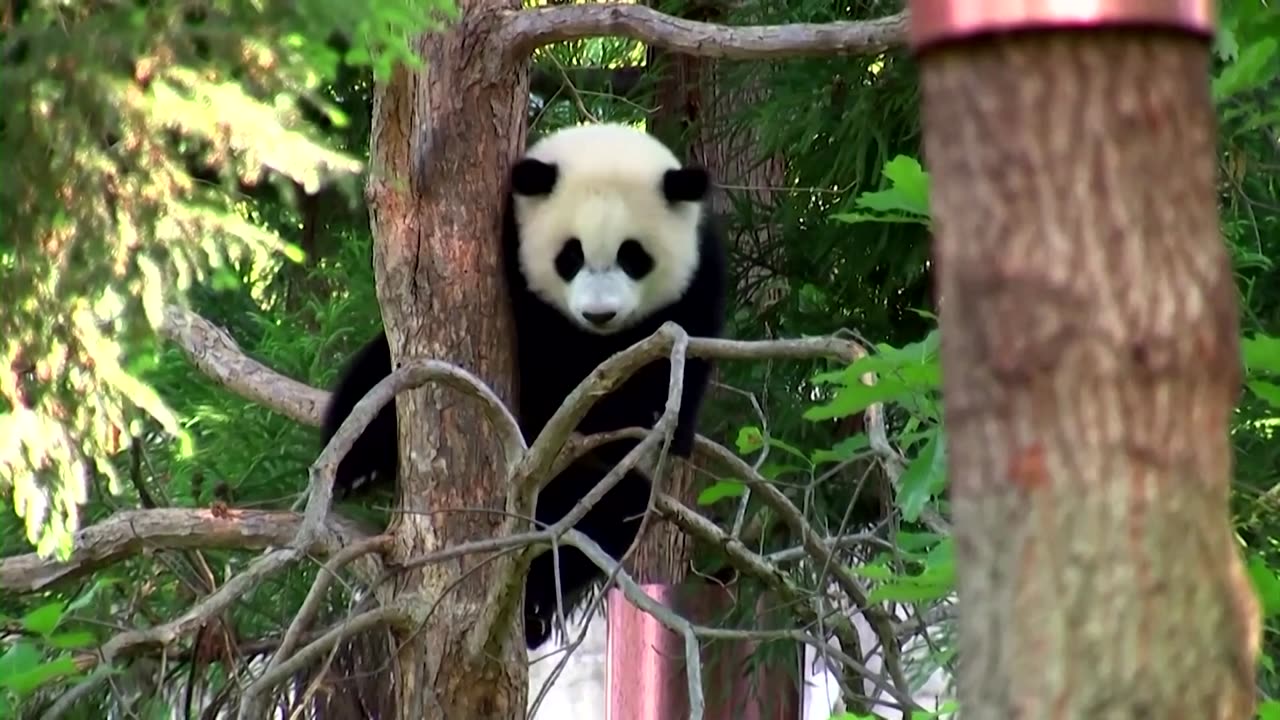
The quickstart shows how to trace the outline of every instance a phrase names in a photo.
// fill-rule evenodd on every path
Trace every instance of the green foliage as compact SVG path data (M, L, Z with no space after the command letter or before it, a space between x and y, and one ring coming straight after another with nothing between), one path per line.
M0 486L10 489L29 538L42 553L65 552L90 480L101 473L112 491L119 491L119 473L109 457L151 417L168 433L189 442L178 417L136 374L146 363L146 338L163 322L163 308L195 284L213 280L228 266L246 266L270 275L283 255L297 261L298 250L248 218L226 190L269 173L273 182L291 181L309 193L331 178L350 177L362 168L358 160L328 149L305 120L304 111L317 109L338 123L343 120L316 93L343 60L328 39L335 30L351 31L345 61L370 64L384 77L395 62L413 59L406 36L432 26L453 9L445 0L382 0L372 4L308 0L294 3L212 3L195 8L175 3L73 5L33 3L3 37L5 63L0 89L0 151L14 176L0 186L0 266L8 293L0 313L0 375Z
M74 679L83 675L75 659L74 651L96 645L98 641L97 635L87 631L59 631L59 627L68 612L75 609L58 600L35 607L16 621L22 631L17 639L7 644L0 658L0 718L11 717L14 709L41 687ZM0 623L12 623L10 619L0 615Z
M890 184L885 190L862 193L855 199L855 207L870 209L885 215L874 215L863 213L835 213L833 219L851 224L864 221L918 223L928 226L930 215L928 201L928 176L917 159L899 154L885 165L883 174Z

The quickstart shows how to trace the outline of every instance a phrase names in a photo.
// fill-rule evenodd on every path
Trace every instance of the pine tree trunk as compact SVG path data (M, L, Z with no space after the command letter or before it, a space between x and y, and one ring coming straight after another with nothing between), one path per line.
M474 372L508 402L513 395L514 355L500 262L501 196L509 163L523 145L528 79L523 59L513 68L493 34L498 12L520 7L516 0L460 0L461 19L442 32L424 35L415 42L427 66L416 73L402 68L375 90L368 193L378 295L394 359L417 357L447 360ZM432 610L421 629L401 638L391 690L400 719L463 718L474 720L524 717L528 674L523 636L511 635L501 647L468 648L466 638L497 575L477 554L400 575L380 597L383 602L410 600ZM395 559L402 559L498 534L502 514L477 510L502 510L507 491L502 452L477 401L438 386L430 386L398 397L401 457L399 511L390 529L396 539Z
M967 43L922 54L926 155L932 178L951 484L960 598L960 707L969 719L1251 718L1260 618L1229 527L1228 500L1232 461L1227 426L1240 381L1236 295L1216 213L1214 116L1208 89L1208 42L1170 32L1043 32Z

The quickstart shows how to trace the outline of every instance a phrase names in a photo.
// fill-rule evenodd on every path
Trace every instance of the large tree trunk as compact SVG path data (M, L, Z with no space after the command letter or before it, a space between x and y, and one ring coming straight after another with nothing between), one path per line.
M1227 522L1231 456L1227 427L1240 377L1235 289L1215 210L1215 124L1208 89L1208 42L1190 36L1148 31L1077 31L1005 36L932 49L922 54L926 155L933 177L937 267L959 593L965 608L960 617L960 705L967 718L1197 718L1235 720L1252 717L1260 618Z
M427 66L417 73L401 68L375 91L371 149L371 173L366 191L371 215L378 294L394 360L421 356L461 365L489 384L505 401L513 396L514 361L507 299L501 281L499 238L505 172L523 144L528 77L522 60L513 68L493 35L500 11L520 7L516 0L460 0L461 19L444 32L422 36L416 44ZM401 574L379 598L384 602L412 600L423 611L424 626L400 640L393 705L401 718L518 718L524 716L527 674L523 637L512 633L500 647L468 648L467 635L484 606L486 591L498 576L479 554ZM438 385L399 395L400 448L399 511L392 527L396 560L499 534L502 511L507 490L502 449L489 431L480 404Z

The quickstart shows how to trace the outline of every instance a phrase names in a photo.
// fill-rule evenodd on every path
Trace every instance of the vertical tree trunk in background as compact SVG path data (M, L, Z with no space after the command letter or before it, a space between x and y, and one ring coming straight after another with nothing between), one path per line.
M647 63L659 73L654 100L657 109L650 121L650 130L662 140L680 149L682 159L705 165L718 185L746 186L745 197L766 208L772 200L770 188L783 186L784 177L781 157L762 158L754 133L730 125L733 113L750 103L762 90L752 82L728 88L722 81L718 61L649 47ZM638 582L680 583L687 578L692 548L687 537L673 525L655 518L641 546L637 548L634 564ZM697 507L697 470L688 463L678 463L668 477L667 492L690 507ZM765 243L772 239L771 228L725 225L731 252L745 242ZM711 193L710 210L728 221L731 206L728 197L731 192L716 186ZM724 22L723 14L708 6L700 6L696 14L686 13L681 17L708 22ZM756 279L757 268L747 268L743 282ZM763 311L764 296L757 299Z
M759 155L754 136L731 133L730 114L750 98L722 86L715 61L650 48L647 63L659 73L650 132L677 149L686 162L702 163L709 169L717 184L779 186L781 180L749 176L760 170L781 172L781 162L753 164ZM683 718L689 713L681 639L613 590L610 595L608 684L610 717L619 720ZM750 658L755 644L747 641L721 641L703 646L706 717L713 720L790 720L798 715L800 702L794 667L754 666ZM696 623L717 625L735 600L735 594L691 575L692 542L678 527L654 515L631 563L633 576L651 596ZM664 491L695 509L699 486L696 466L669 457ZM709 211L725 217L730 207L722 189L713 190ZM746 235L744 228L726 226L731 245ZM723 19L705 12L689 19L715 21Z
M425 357L457 363L487 382L506 402L513 396L512 334L501 279L499 241L501 198L509 163L523 143L528 80L525 64L503 64L504 52L494 36L499 11L519 8L517 0L460 0L461 18L446 30L416 40L427 68L414 73L401 68L374 92L370 177L366 191L371 216L378 295L394 358ZM395 708L402 719L443 718L475 720L524 717L527 675L523 638L512 635L504 645L471 652L463 641L485 601L486 588L495 580L492 566L475 554L398 576L381 601L413 599L425 609L438 602L420 630L402 638L393 690ZM398 396L401 457L399 512L392 524L396 560L496 535L503 517L478 509L501 510L507 491L502 454L477 401L436 385Z
M1215 210L1215 119L1208 91L1208 42L1185 35L1149 30L1029 33L939 47L922 53L926 156L932 179L951 483L960 599L960 706L968 719L1183 718L1241 720L1252 717L1259 614L1231 534L1227 504L1231 470L1228 424L1240 377L1235 289Z

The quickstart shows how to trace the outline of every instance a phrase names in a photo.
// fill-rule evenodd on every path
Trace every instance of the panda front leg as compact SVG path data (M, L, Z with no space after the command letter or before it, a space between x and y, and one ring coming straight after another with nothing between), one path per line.
M679 457L687 459L691 456L695 443L698 422L706 389L709 383L712 369L710 362L699 358L692 358L686 361L683 391L677 426L672 437L671 453Z
M618 561L631 546L639 533L648 504L650 488L648 476L632 469L581 518L574 528L598 544L614 561ZM543 489L538 498L536 517L540 528L558 522L595 486L633 445L628 443L616 443L601 452L589 454L564 470ZM557 613L556 574L556 557L549 548L539 554L531 564L525 586L524 614L526 641L530 650L541 646L552 634ZM575 613L589 597L591 590L607 576L585 555L573 547L559 546L558 554L560 598L566 618Z

